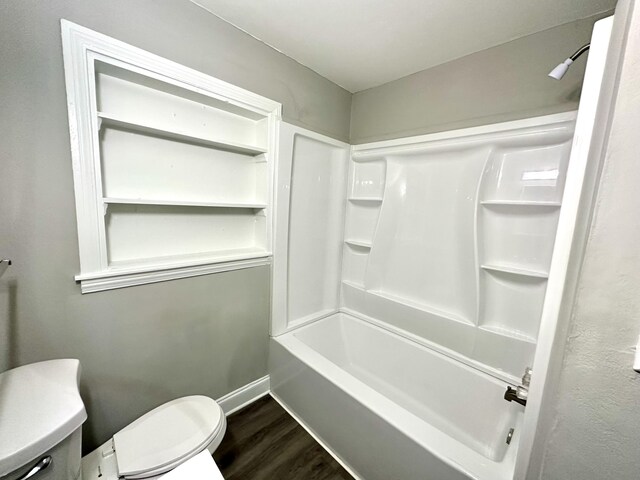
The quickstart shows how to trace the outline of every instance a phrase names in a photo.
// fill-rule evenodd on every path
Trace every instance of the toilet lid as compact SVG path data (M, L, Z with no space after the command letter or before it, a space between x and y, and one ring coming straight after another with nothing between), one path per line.
M170 469L183 458L187 458L206 448L219 429L222 423L223 411L213 399L203 396L190 396L177 399L162 405L147 413L113 436L119 476L138 476L152 470L154 474L163 473L163 467Z

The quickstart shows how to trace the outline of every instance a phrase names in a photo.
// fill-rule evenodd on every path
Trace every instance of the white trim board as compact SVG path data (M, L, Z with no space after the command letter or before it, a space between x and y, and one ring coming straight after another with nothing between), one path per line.
M491 133L498 133L516 129L546 125L557 122L563 122L575 120L577 116L577 111L566 112L532 117L522 119L483 125L434 133L366 143L353 145L353 152L372 149L401 146L452 139L462 137L466 137Z
M187 263L180 265L170 264L163 267L156 267L147 271L134 269L128 269L121 271L114 270L98 275L77 276L76 281L80 283L81 290L83 294L152 283L156 283L179 279L243 269L267 265L271 265L271 256L263 258L253 258L207 264L191 264Z
M224 412L226 416L230 415L270 393L270 376L267 375L223 396L216 400Z
M523 480L527 477L538 432L542 405L549 389L550 375L554 363L563 359L554 357L554 346L560 325L563 305L573 304L573 293L567 289L572 280L570 268L576 239L585 238L590 222L580 225L581 210L593 195L592 187L585 185L585 179L589 177L590 172L599 168L600 157L591 159L594 139L597 135L599 113L598 109L602 94L609 94L602 91L603 80L607 74L607 64L614 17L610 16L595 23L578 112L569 165L554 247L554 252L549 271L549 281L541 316L541 321L530 386L515 466L514 479Z

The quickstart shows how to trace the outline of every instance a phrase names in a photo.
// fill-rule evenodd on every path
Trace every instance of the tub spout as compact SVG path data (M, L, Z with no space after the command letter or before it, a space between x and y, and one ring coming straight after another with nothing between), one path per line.
M507 389L504 395L504 399L510 402L514 401L524 406L526 406L527 401L526 397L522 399L522 395L520 391L520 387L516 389L514 389L507 385Z
M528 396L528 392L530 385L532 373L532 369L529 367L527 367L522 378L522 384L514 389L507 385L507 389L504 395L504 399L510 402L514 401L524 406L526 406Z

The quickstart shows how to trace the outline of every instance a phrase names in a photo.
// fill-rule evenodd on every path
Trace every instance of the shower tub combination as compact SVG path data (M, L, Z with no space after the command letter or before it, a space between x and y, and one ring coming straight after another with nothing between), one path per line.
M506 480L513 477L525 406L503 399L507 386L517 386L525 369L532 364L570 154L575 112L434 135L354 147L350 152L336 142L328 143L308 132L283 124L281 130L273 274L272 338L270 348L271 389L275 397L330 449L356 477L371 480L471 480Z
M288 124L281 123L275 188L271 334L269 368L272 395L357 478L369 480L502 480L525 479L560 306L585 172L592 167L587 160L612 21L608 18L596 24L579 113L572 112L416 137L352 146ZM527 407L505 400L506 387L518 386L527 367L533 367L533 380Z

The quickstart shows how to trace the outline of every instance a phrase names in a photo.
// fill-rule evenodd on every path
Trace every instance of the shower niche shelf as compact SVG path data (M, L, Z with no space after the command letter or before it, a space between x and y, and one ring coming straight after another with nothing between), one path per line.
M535 344L545 292L561 202L570 148L570 142L566 141L548 145L542 142L496 150L487 163L480 185L482 209L478 210L478 222L480 266L480 304L478 325L481 330L512 339Z
M482 280L483 301L481 302L480 327L490 328L494 333L524 338L536 339L546 286L546 278L527 276L515 276L510 273L506 273L494 271L485 271Z
M483 209L479 212L478 227L482 259L482 265L497 266L512 266L515 270L527 272L548 272L559 214L559 210L546 208L522 209L510 207L506 209Z
M343 279L355 286L364 289L365 277L383 200L386 176L386 162L383 158L373 161L351 161L349 174L350 178L344 237L343 266Z
M379 203L383 201L382 197L349 197L347 201L356 203L361 202L366 203L368 202L375 203Z
M386 162L383 160L375 160L373 161L356 161L352 162L352 175L349 199L361 199L365 201L381 201L384 191L384 187L386 172Z
M157 56L71 24L64 24L63 31L67 82L71 132L79 132L74 158L74 171L82 273L76 277L83 292L94 291L197 275L268 263L271 255L271 205L273 154L277 149L276 124L281 112L280 104Z
M513 266L501 265L493 265L485 264L480 267L485 270L499 272L507 274L525 276L538 278L542 278L546 279L548 277L548 273L532 270L522 268Z
M349 246L367 250L372 248L372 244L369 242L360 240L348 239L344 241Z
M561 205L560 202L534 201L505 200L486 200L481 202L482 205L488 208L513 207L522 207L555 208L560 208Z

